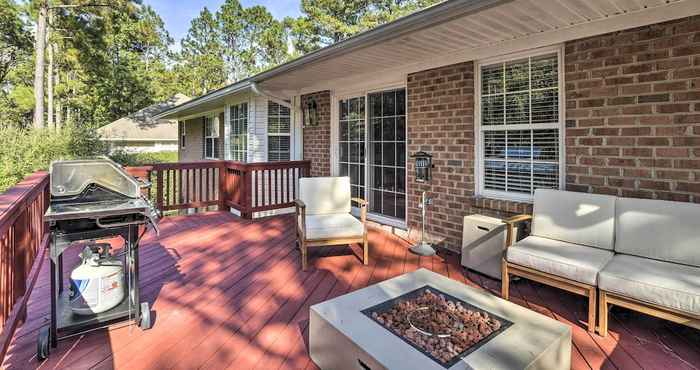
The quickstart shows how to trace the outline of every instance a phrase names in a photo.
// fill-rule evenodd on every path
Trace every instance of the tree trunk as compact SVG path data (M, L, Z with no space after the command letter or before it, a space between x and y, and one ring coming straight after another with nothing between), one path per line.
M35 39L35 64L34 87L35 106L33 123L35 128L42 128L44 125L44 74L46 35L48 7L48 0L41 0L37 24Z
M60 130L61 126L62 126L63 112L63 107L61 103L60 96L56 101L56 113L55 122L56 128ZM57 70L55 76L55 82L54 80L55 87L59 87L58 86L60 82L60 70Z
M54 53L53 46L48 39L50 38L50 29L47 29L48 63L47 100L47 127L51 128L55 128L54 123Z

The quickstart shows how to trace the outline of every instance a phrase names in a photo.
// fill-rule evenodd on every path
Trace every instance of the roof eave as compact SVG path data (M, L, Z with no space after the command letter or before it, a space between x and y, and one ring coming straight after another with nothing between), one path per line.
M347 39L317 50L258 74L220 89L194 99L156 115L155 119L170 118L177 118L177 113L215 99L239 92L257 82L261 82L307 64L334 57L351 52L355 49L365 47L437 24L508 2L513 0L448 0L364 32L352 36Z

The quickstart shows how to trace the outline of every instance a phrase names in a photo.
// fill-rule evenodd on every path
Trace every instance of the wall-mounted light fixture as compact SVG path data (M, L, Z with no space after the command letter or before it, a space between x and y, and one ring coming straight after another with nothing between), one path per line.
M318 104L315 96L307 96L302 103L303 121L304 127L311 126L317 126L319 123L319 115Z

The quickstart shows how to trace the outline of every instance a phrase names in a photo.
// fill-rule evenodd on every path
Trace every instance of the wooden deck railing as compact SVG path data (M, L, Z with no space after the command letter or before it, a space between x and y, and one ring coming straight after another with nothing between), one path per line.
M43 216L49 204L49 175L45 172L38 172L31 175L11 189L0 195L0 331L0 358L4 358L7 349L17 326L25 319L27 301L37 278L43 256L48 244L48 229L43 220Z
M259 163L244 163L232 161L205 161L188 163L168 163L126 168L131 174L151 182L152 186L148 194L150 198L161 211L218 206L219 210L230 207L239 211L244 218L252 218L252 213L291 207L296 196L298 179L310 175L310 161L263 162Z
M299 161L260 163L242 163L230 161L206 161L191 163L169 163L127 168L128 173L152 183L147 195L161 211L217 206L220 210L231 207L241 212L242 217L249 218L256 212L291 207L297 194L297 183L299 178L308 176L310 169L310 161ZM4 357L15 330L25 318L27 301L37 278L43 257L49 243L48 228L42 218L49 204L50 192L49 175L45 172L36 172L0 196L0 360Z
M222 184L222 192L224 196L224 205L231 207L239 211L243 217L248 218L252 217L252 213L285 208L293 206L293 202L297 194L297 186L299 178L308 176L310 171L310 161L302 161L271 162L257 163L244 163L227 161L224 163L225 175Z

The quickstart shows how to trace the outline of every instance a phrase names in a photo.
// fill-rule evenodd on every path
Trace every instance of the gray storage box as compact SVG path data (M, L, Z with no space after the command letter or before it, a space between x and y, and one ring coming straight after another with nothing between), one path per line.
M475 214L464 217L461 265L470 269L479 272L496 279L501 279L501 259L503 251L505 247L506 227L501 219Z

